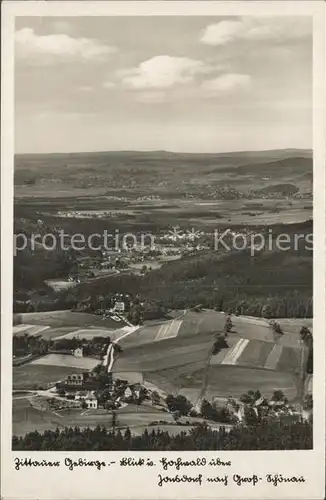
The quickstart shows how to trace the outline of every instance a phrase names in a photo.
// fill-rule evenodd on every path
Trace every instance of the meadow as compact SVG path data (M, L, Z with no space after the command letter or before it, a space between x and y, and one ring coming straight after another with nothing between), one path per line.
M291 331L286 331L281 335L276 335L265 319L238 316L232 318L234 326L227 339L228 348L222 349L218 354L211 356L211 350L215 333L222 333L226 314L213 311L204 311L200 313L189 312L184 316L176 337L155 342L155 335L145 343L141 341L141 336L146 334L147 327L136 332L138 345L132 343L133 334L129 338L130 344L116 361L112 370L126 373L135 372L144 379L167 393L179 393L185 395L195 404L199 397L226 397L230 395L238 397L249 389L258 389L267 396L277 389L283 390L291 400L297 396L297 386L301 363L302 346L299 334L301 326L310 322L291 319Z
M113 320L109 318L102 319L102 316L97 316L93 314L78 312L73 312L69 310L63 310L61 311L50 311L40 312L22 313L14 314L13 319L14 325L26 324L41 325L53 328L60 328L77 327L81 328L98 326L101 328L116 328L117 325L122 326Z
M63 372L67 368L77 369L86 371L90 370L99 364L99 360L94 358L83 357L79 358L71 355L63 354L48 354L35 360L30 363L32 365L48 367L58 367L63 368Z
M34 407L32 398L17 397L13 399L13 435L22 436L29 432L34 431L43 432L46 430L74 426L94 428L98 425L112 428L112 417L110 413L103 410L89 411L73 408L58 411L40 410ZM131 427L131 432L133 427L146 426L146 427L154 421L162 420L173 423L174 421L173 416L151 407L139 407L135 405L129 405L128 407L117 411L117 426L122 428Z
M57 382L61 380L66 376L75 373L81 373L86 370L81 367L59 365L37 364L28 363L17 367L13 367L13 389L32 389L52 387Z

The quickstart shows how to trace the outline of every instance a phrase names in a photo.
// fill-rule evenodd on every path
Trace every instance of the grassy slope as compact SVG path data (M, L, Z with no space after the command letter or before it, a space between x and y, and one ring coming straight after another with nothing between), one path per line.
M71 367L64 367L44 365L38 365L29 363L15 368L13 368L13 389L34 389L38 386L43 385L42 386L52 385L62 379L67 375L75 373L82 373L86 369Z
M311 323L300 319L292 319L290 323L285 320L285 324L289 324L289 331L285 331L283 336L275 336L265 320L257 318L233 317L235 326L229 336L228 341L230 350L242 337L250 340L248 347L240 357L237 366L220 365L229 349L222 350L217 356L213 356L209 370L206 397L223 396L231 395L237 397L250 389L260 389L267 397L276 389L283 389L290 400L297 396L297 382L294 374L299 370L300 357L298 357L299 339L299 331L302 325ZM225 314L212 311L207 311L202 313L187 313L177 338L137 346L129 345L116 363L113 371L133 371L142 372L145 379L167 392L177 392L185 395L195 403L205 383L205 369L210 353L214 332L223 330ZM284 346L275 371L262 370L268 354L276 343Z
M14 324L25 323L30 324L50 326L52 328L59 328L63 327L66 328L74 327L85 328L89 327L110 328L114 329L124 325L114 321L109 318L103 320L101 316L97 316L93 314L78 312L65 311L54 311L31 313L14 314Z

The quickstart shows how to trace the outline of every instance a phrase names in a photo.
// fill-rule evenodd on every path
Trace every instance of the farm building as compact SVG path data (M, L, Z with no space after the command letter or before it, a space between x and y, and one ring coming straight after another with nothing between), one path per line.
M81 386L83 384L84 380L84 374L69 374L71 375L67 375L64 380L64 384L71 385L77 385Z
M122 301L116 301L114 307L114 311L122 313L125 311L125 303Z
M83 349L84 348L80 347L75 349L73 354L74 354L75 357L83 357Z
M88 392L86 391L77 391L75 394L75 401L80 401L84 399L85 399L88 394Z
M85 401L87 405L88 409L97 409L98 405L98 402L96 397L92 392L88 392L85 398Z
M124 392L124 397L126 398L130 398L132 395L133 394L131 389L128 387L127 387Z

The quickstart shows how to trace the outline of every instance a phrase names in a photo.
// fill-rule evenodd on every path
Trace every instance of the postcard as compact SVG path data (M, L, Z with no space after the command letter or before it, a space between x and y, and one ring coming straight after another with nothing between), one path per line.
M109 499L323 499L325 495L325 4L319 1L75 1L5 1L2 5L2 86L1 227L2 237L1 448L2 500Z

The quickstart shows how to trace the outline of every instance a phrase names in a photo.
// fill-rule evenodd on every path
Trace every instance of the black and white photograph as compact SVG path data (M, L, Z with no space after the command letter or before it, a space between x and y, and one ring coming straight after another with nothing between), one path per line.
M324 332L324 324L315 324L314 226L316 180L314 170L314 17L279 11L272 15L253 14L177 15L65 15L64 5L57 15L15 15L13 42L14 99L13 152L13 254L11 380L11 449L15 457L38 457L43 452L110 452L161 452L197 452L268 451L312 451L316 445L314 410L314 344ZM304 482L299 471L296 480L270 476L270 482ZM177 480L162 477L158 486Z

